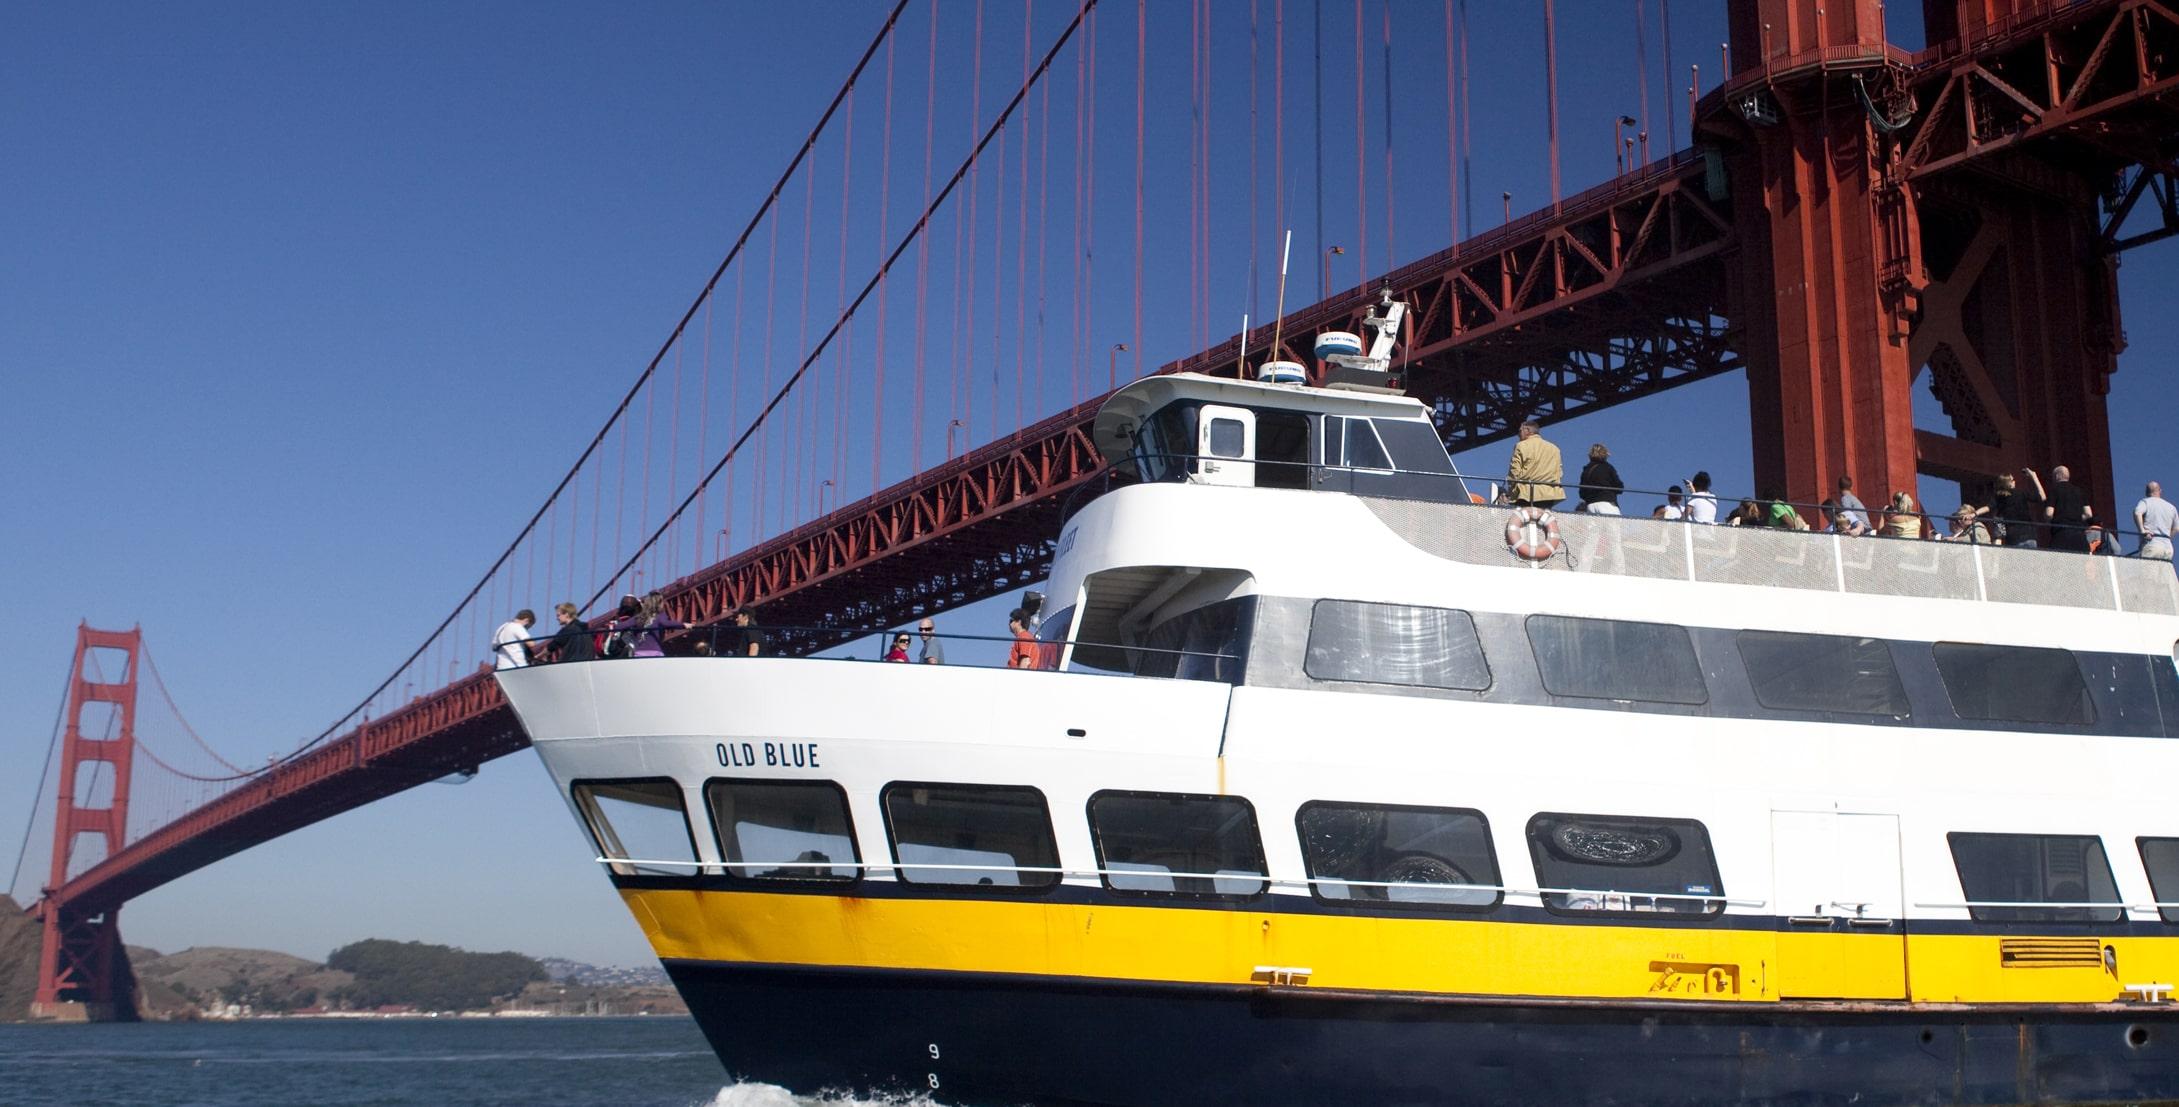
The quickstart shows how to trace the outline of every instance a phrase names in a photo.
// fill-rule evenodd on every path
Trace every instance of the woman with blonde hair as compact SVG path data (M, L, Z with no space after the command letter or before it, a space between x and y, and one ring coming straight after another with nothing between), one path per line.
M1917 539L1923 537L1923 520L1916 510L1912 496L1903 490L1893 494L1880 531L1886 537Z

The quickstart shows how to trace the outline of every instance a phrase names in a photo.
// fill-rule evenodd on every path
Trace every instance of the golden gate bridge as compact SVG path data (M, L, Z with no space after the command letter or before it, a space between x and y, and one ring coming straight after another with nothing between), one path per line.
M1465 2L1406 6L1256 0L1243 37L1208 4L1073 0L1029 8L1018 42L988 33L981 3L898 0L678 324L528 522L408 658L324 732L263 766L229 763L181 717L138 633L80 628L56 739L51 872L33 911L43 926L39 1010L127 1018L133 997L118 915L131 898L288 831L521 749L527 742L484 668L492 626L531 597L565 593L590 611L618 592L660 589L695 641L737 609L759 611L784 653L811 653L1041 580L1067 496L1104 474L1090 423L1104 392L1145 372L1209 372L1302 354L1319 329L1352 330L1386 288L1413 305L1400 371L1455 451L1508 438L1523 419L1561 420L1734 371L1747 373L1756 484L1813 501L1848 471L1866 488L1910 487L1924 473L1981 495L2001 472L2065 461L2095 502L2114 503L2105 394L2121 348L2116 256L2179 231L2179 7L2156 0L1923 0L1924 49L1892 46L1877 0L1734 0L1710 87L1696 62L1680 89L1670 55L1671 0L1631 0L1641 52L1653 16L1666 77L1652 117L1650 66L1641 60L1641 114L1615 121L1615 175L1584 192L1560 196L1556 5L1542 1L1550 203L1475 232ZM1315 244L1319 299L1221 338L1214 323L1217 225L1246 221L1251 244L1268 242L1301 214L1284 185L1302 166L1301 134L1354 143L1352 246ZM1186 254L1186 357L1145 363L1144 266L1170 269ZM1393 45L1441 70L1443 134L1391 137ZM1294 54L1352 48L1351 135L1324 127L1322 65L1305 78ZM1459 241L1398 267L1398 224L1426 204ZM1443 163L1439 188L1401 196L1393 151ZM1247 74L1245 174L1228 164L1231 85ZM1952 433L1914 426L1915 388L1935 392ZM1187 226L1185 243L1145 240L1149 209ZM1095 287L1130 290L1124 322L1099 317ZM1313 90L1317 120L1288 143L1287 116ZM1332 289L1330 258L1351 253L1362 280ZM147 683L159 723L139 725Z

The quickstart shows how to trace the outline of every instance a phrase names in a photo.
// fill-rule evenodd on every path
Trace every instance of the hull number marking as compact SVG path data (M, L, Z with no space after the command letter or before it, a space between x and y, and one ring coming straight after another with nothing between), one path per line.
M715 743L715 756L720 766L741 768L752 767L820 768L818 742L772 742Z

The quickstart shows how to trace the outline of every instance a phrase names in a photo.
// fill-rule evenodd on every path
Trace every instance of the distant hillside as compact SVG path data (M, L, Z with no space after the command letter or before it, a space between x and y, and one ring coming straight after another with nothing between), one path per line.
M538 959L552 981L588 986L663 987L671 984L662 966L655 963L637 967L603 967L556 957Z
M369 939L335 950L327 959L327 967L354 974L353 982L335 994L352 1006L406 1005L426 1010L466 1010L487 1007L495 1000L518 995L528 984L549 979L539 961L516 952L472 953L448 946Z
M0 894L0 1022L22 1021L28 1018L30 1004L35 994L41 938L39 927L12 898Z
M273 951L219 947L197 947L162 956L148 950L132 950L141 1004L146 1017L183 1017L232 1005L258 1013L275 1013L325 1004L354 981L352 975L291 955Z

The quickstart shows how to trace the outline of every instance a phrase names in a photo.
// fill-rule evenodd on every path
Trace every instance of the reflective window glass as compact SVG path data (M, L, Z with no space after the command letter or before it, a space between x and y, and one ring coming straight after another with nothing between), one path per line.
M2021 906L1970 906L1971 917L1978 921L2015 922L2117 922L2122 914L2115 881L2098 836L1973 833L1951 833L1948 839L1966 899L1972 904L2011 905ZM2042 904L2109 904L2113 906L2031 906Z
M1212 418L1209 429L1209 446L1211 455L1222 458L1239 458L1243 456L1245 441L1244 425L1241 421L1228 418Z
M697 856L679 785L670 779L654 779L586 782L573 785L571 793L603 858L613 859L610 869L617 874L694 875Z
M1667 624L1536 615L1525 619L1526 630L1545 688L1554 695L1660 703L1703 704L1708 698L1702 672L1685 627Z
M2138 840L2138 847L2151 884L2152 894L2159 904L2179 904L2179 838L2159 838L2143 837ZM2179 922L2179 906L2159 906L2159 917L2166 922Z
M860 857L854 840L845 792L836 784L824 781L711 780L705 790L729 876L751 880L847 882L858 878Z
M1390 459L1370 425L1370 421L1365 419L1347 419L1346 424L1346 459L1348 466L1354 468L1388 470L1392 468Z
M1934 645L1934 656L1954 710L1961 718L2037 724L2086 725L2095 722L2094 706L2073 655L2064 649L1939 642Z
M1088 811L1105 885L1115 891L1185 895L1242 897L1259 894L1266 888L1264 856L1253 810L1246 800L1229 796L1120 792L1099 792L1090 799Z
M1389 452L1393 466L1403 471L1451 474L1453 470L1444 441L1430 424L1416 421L1387 419L1373 419L1372 423Z
M1499 877L1487 825L1479 812L1461 809L1313 802L1300 809L1297 825L1314 894L1323 899L1412 906L1486 908L1499 902Z
M1722 912L1724 892L1705 827L1694 820L1546 813L1535 816L1528 825L1528 836L1539 879L1548 891L1543 897L1546 907L1556 912L1714 915Z
M1004 887L1046 887L1060 882L1058 853L1044 796L1035 788L950 784L896 783L887 786L882 795L901 879L908 883Z
M1306 674L1317 679L1475 690L1490 688L1491 674L1470 614L1461 610L1323 599L1313 605L1305 664Z
M1764 707L1776 709L1843 712L1904 717L1911 713L1907 698L1886 643L1882 639L1744 630L1737 633L1738 646L1757 699Z

